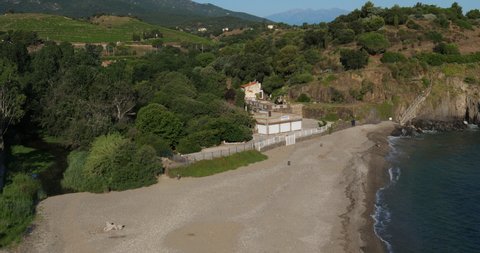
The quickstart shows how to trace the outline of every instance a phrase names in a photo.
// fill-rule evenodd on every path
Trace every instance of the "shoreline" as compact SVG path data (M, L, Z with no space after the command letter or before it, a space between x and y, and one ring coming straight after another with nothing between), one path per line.
M34 231L14 252L156 252L266 252L362 252L381 252L381 242L376 244L371 215L376 191L382 180L373 180L386 172L378 166L385 161L384 149L380 149L374 144L385 141L394 124L386 122L376 125L363 125L304 141L294 146L282 147L265 152L269 156L268 160L235 170L199 179L186 178L179 180L161 178L156 185L129 191L101 194L79 193L62 195L49 198L39 205L39 217ZM126 225L125 230L105 234L102 230L106 220ZM386 144L379 147L389 148Z
M376 195L378 191L388 183L388 168L389 164L386 157L390 151L388 139L393 129L383 129L377 132L373 132L368 135L368 138L379 145L371 148L368 152L368 162L369 170L366 185L366 195L364 202L366 209L362 216L366 220L366 224L362 227L360 231L362 239L365 243L365 247L362 247L363 252L367 252L382 253L387 252L386 247L382 241L376 234L374 230L374 220L372 217L375 211Z

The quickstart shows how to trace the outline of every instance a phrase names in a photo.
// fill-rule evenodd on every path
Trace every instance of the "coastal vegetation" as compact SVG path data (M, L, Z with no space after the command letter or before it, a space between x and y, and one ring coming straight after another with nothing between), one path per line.
M208 160L200 161L190 165L169 170L169 176L173 178L178 177L204 177L228 171L237 169L237 168L265 160L269 157L259 152L254 150L255 151L247 151L234 154L230 156L218 158L212 160Z

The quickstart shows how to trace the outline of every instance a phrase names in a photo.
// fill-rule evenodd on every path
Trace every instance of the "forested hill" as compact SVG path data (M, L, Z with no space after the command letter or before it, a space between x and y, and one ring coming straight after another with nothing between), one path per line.
M124 15L135 16L150 23L168 26L177 26L189 21L196 20L202 20L206 22L210 18L228 16L237 18L238 22L247 21L262 22L264 19L249 14L227 10L211 4L202 4L189 0L84 0L80 1L70 0L41 0L37 1L23 0L14 1L6 0L0 0L0 10L3 12L11 11L20 12L32 12L54 14L78 18L83 17L89 17L96 14L103 13L111 15Z

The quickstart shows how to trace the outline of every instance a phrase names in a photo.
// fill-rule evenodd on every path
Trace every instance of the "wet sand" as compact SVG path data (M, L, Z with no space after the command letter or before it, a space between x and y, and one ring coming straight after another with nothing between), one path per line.
M374 236L371 216L375 192L383 181L384 167L382 138L393 129L393 124L387 122L377 125L366 125L348 129L299 143L294 146L276 148L267 152L268 160L235 170L205 178L195 179L185 178L178 181L162 177L155 186L122 192L103 194L80 193L51 197L41 203L38 208L39 216L35 229L14 252L329 252L382 252L382 246ZM124 230L105 233L103 229L106 221L126 225Z

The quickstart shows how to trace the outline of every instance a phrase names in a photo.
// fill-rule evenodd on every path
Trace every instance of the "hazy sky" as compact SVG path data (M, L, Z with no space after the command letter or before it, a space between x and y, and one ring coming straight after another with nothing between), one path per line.
M352 10L360 7L368 0L193 0L202 3L211 3L224 8L236 11L245 12L260 16L266 16L287 10L300 8L303 9L309 8L314 9L320 9L339 8L347 10ZM412 6L419 2L429 4L433 4L444 7L450 6L455 1L441 0L373 0L376 6L390 7L397 3L403 6ZM460 5L464 7L464 10L475 9L480 9L480 0L456 0Z

